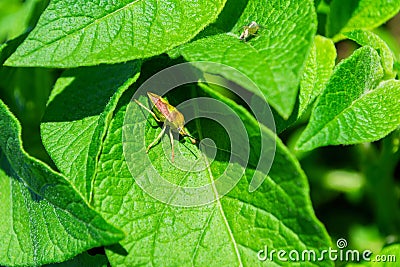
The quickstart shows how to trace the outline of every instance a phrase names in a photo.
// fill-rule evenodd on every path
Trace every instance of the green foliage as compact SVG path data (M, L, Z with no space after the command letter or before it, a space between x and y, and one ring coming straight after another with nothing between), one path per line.
M110 64L140 58L144 58L163 53L168 49L188 41L209 23L214 21L224 4L225 0L215 1L135 1L127 0L109 3L105 2L95 3L88 1L77 0L71 1L53 0L42 15L37 25L25 41L9 59L7 64L11 66L72 67L95 65L102 63Z
M36 24L39 15L46 7L49 1L31 0L24 1L12 0L2 0L0 3L0 43L10 39L14 39L25 32L27 28L32 27Z
M251 166L235 188L219 201L198 207L190 208L174 207L156 200L143 192L132 179L122 152L122 130L126 108L126 103L118 111L112 122L103 147L94 188L94 207L98 210L110 221L130 234L120 243L127 251L128 255L122 255L112 247L106 251L112 265L136 266L151 262L155 265L185 265L189 263L195 266L217 266L238 265L253 266L261 263L253 254L266 244L272 249L317 249L329 243L326 233L315 218L309 202L305 177L297 162L278 139L275 160L266 182L254 193L249 192L250 181L257 162L250 161ZM181 185L193 186L218 176L226 168L221 162L228 162L230 156L224 153L208 167L189 179L187 173L168 164L169 150L166 157L157 156L163 151L160 145L151 150L149 156L153 166L167 174L167 178ZM217 99L226 102L245 123L247 132L256 140L261 138L257 121L244 109L220 95L215 95ZM199 129L205 137L212 137L220 148L226 138L214 124L202 124ZM154 129L144 121L142 126L143 116L138 106L132 116L138 118L134 125L141 129L146 129L146 140L151 141L160 132L160 128ZM136 172L151 176L152 169L144 164L142 153L128 151L138 163ZM194 155L186 153L175 160L194 165ZM273 133L266 127L260 128L270 140L274 138ZM110 185L117 185L116 190L110 190ZM180 150L187 150L183 143ZM299 238L301 242L289 242ZM168 145L170 140L164 140Z
M335 64L336 52L333 42L329 39L316 35L310 54L306 62L302 77L301 78L299 94L297 101L296 99L295 109L288 119L286 120L277 114L275 114L275 120L278 134L279 133L303 117L324 89L326 84L332 73Z
M299 116L303 115L307 108L311 105L324 89L326 84L332 73L335 64L336 52L333 42L329 39L317 35L314 40L314 44L308 59L306 63L302 78L300 85L299 102Z
M97 67L79 68L65 71L57 81L50 96L46 111L41 124L41 132L43 143L58 169L66 175L85 198L89 199L94 174L104 135L119 99L123 93L137 78L140 65L137 61L127 63Z
M112 244L123 238L123 234L113 226L109 224L95 211L89 205L69 182L60 174L54 172L48 166L26 154L21 145L21 129L16 119L9 111L2 101L0 104L0 129L2 134L0 138L1 179L2 187L1 201L2 203L1 214L4 219L1 229L1 240L7 240L7 246L2 246L1 252L1 265L41 265L46 263L63 261L87 249L98 246Z
M386 22L390 18L392 17L400 11L400 0L395 0L391 1L385 0L332 0L330 6L330 10L326 27L326 32L328 36L337 39L341 38L339 33L344 33L356 29L370 30L375 28Z
M370 46L376 50L379 54L381 59L381 64L384 70L385 74L385 78L388 79L395 78L397 72L393 69L394 67L395 56L386 43L378 36L372 32L359 30L356 30L351 32L345 33L345 36L355 41L361 45L365 46L366 45Z
M400 238L399 182L396 178L400 157L400 102L399 61L392 43L375 28L385 23L400 10L400 0L267 1L263 0L176 1L105 1L59 0L45 1L0 1L0 39L8 41L0 46L0 213L3 223L0 227L0 236L5 244L0 249L0 266L140 266L288 266L294 263L288 252L314 251L318 258L324 249L335 248L336 238L345 237L350 243L348 248L366 249L356 244L361 236L375 245L373 253L378 254L386 237ZM198 142L192 144L187 137L169 136L168 131L147 153L146 148L161 134L163 126L144 107L149 107L145 92L159 93L188 118L185 128ZM344 219L334 212L347 213L347 208L337 208L336 202L344 200L365 210L364 203L369 201L368 220L358 218L353 213ZM161 77L153 84L154 74L187 61L193 67L189 71ZM295 261L300 266L332 266L336 263L326 255L323 260ZM242 40L238 37L253 20L260 26L256 34ZM355 47L344 60L339 40L352 40ZM399 254L397 245L384 247L380 254ZM373 240L370 228L361 230L362 234L355 234L367 220L378 237ZM174 84L178 78L192 84ZM168 111L156 106L168 118ZM175 161L171 162L172 148L175 152ZM133 95L143 106L131 100ZM278 256L280 249L287 254Z
M400 111L399 107L400 99L400 82L395 80L384 81L379 83L383 77L383 70L380 64L380 59L378 53L370 47L366 46L356 51L352 56L339 64L328 83L325 90L321 95L313 110L308 126L299 139L297 147L303 150L310 150L320 146L328 145L351 144L374 141L379 140L398 127L400 123ZM386 118L389 113L391 118Z
M217 27L218 34L200 39L178 48L180 54L188 61L213 61L233 67L247 75L254 82L269 101L270 105L275 108L280 115L286 118L291 114L297 95L299 82L306 57L309 52L316 29L316 15L311 1L288 1L285 5L275 1L268 1L261 9L257 1L250 0L235 24L228 33ZM262 25L257 36L247 42L237 42L242 26L248 24L251 19ZM252 85L245 84L237 77L232 77L230 71L218 70L226 77L242 86L253 93L257 93ZM286 22L284 24L276 23L278 19ZM227 4L234 5L233 1Z

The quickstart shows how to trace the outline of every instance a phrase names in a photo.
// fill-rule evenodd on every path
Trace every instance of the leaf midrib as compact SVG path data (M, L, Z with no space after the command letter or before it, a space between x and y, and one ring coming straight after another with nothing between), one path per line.
M85 29L89 28L95 24L104 20L110 16L122 11L131 6L142 0L136 0L126 5L119 8L114 11L94 20L80 28L77 29L71 32L66 35L56 38L45 44L47 45L51 45L63 39L67 39L76 35L84 29ZM26 56L30 55L43 48L39 46L35 49L31 50L24 55L25 56Z
M211 166L208 160L206 155L203 154L203 160L204 158L206 168L209 174L210 182L211 183L215 199L225 225L227 229L229 235L233 243L235 251L239 264L239 266L243 266L243 265L240 254L238 249L238 245L233 235L233 233L225 215L224 212L219 196L217 189L215 186L215 180L212 173L211 168ZM202 128L199 120L195 120L195 125L199 134L200 140L203 139Z
M303 143L300 149L304 146L309 143L315 138L319 135L320 131L336 122L337 121L339 117L344 116L342 115L348 112L346 111L351 111L354 106L360 101L364 99L365 97L374 92L377 87L367 91L359 96L358 98L353 101L352 101L350 105L346 107L341 111L333 117L323 125L316 130L317 133L312 135L311 138L309 138L307 142Z
M209 162L205 154L203 157L207 167L207 170L209 174L210 180L214 194L216 200L215 200L221 214L221 216L226 227L229 235L232 241L239 264L239 266L243 266L243 265L237 243L234 236L228 221L225 215L222 204L220 200L219 195L217 189L215 185L215 180L212 173Z

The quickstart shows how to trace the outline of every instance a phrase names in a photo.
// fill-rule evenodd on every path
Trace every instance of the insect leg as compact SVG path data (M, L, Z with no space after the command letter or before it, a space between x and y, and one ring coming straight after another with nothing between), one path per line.
M160 140L166 129L166 123L164 123L162 130L155 140L147 147L146 152L147 154L149 150L152 147Z
M149 109L140 102L138 100L134 99L135 102L140 106L150 113L154 118L157 122L161 122L154 113L154 112Z
M174 162L174 147L173 136L171 128L170 127L169 131L171 146L171 152L172 150L171 157L171 161Z

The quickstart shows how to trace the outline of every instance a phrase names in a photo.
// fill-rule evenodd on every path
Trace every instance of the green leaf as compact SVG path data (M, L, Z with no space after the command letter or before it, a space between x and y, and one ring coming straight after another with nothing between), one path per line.
M352 40L353 40L362 46L366 46L367 45L373 47L379 54L381 58L381 63L383 67L385 74L385 78L391 79L396 77L396 73L393 68L395 57L393 53L386 43L377 35L371 32L367 31L360 30L356 30L343 34L347 37Z
M22 42L26 37L27 36L26 34L18 37L3 44L1 44L0 49L0 65L4 65L3 64L6 60L16 49ZM4 67L2 66L1 66L2 68Z
M306 63L302 78L300 85L299 102L299 113L301 117L309 107L321 93L325 88L326 84L331 76L335 65L336 55L336 49L333 42L329 39L321 36L316 36L314 40L314 44L310 55Z
M312 1L271 1L263 2L256 0L250 0L230 33L222 33L198 40L178 48L181 55L188 61L210 61L224 64L240 71L250 78L260 89L267 99L271 106L275 108L280 115L287 119L291 113L295 103L303 67L312 45L314 35L316 31L316 15ZM255 37L245 42L238 39L242 26L246 25L252 21L255 21L262 26ZM216 70L208 69L203 71L218 73L230 80L235 82L253 93L258 93L253 84L245 83L238 77L232 74L229 68L222 70ZM231 1L227 5L235 3Z
M327 37L334 37L334 40L338 40L342 38L339 33L343 33L357 29L371 30L383 24L400 11L400 0L333 0L330 6L330 10L326 27Z
M373 267L394 267L398 266L398 260L400 256L400 244L393 244L383 248L379 253L379 255L375 255L370 258L375 260L371 262L370 266ZM378 257L379 261L375 258Z
M225 0L213 1L209 0L201 1L155 1L131 0L98 2L79 0L67 1L53 0L42 15L37 25L25 41L10 58L6 64L13 66L35 66L58 67L62 68L95 65L102 63L116 63L141 58L145 58L160 54L173 47L186 42L192 38L207 25L215 20L224 5Z
M399 126L400 122L400 111L399 107L400 95L400 82L396 80L392 80L381 82L377 87L377 84L383 76L383 72L380 62L380 58L375 50L367 46L357 50L351 57L339 64L315 106L312 113L309 124L298 140L297 148L303 150L310 150L319 146L345 144L353 144L365 142L375 141L382 138Z
M114 110L122 94L138 77L140 62L132 61L124 64L104 65L93 67L84 67L65 71L57 81L51 95L46 112L41 125L41 131L43 143L59 170L67 176L85 198L89 199L95 170L103 139Z
M295 107L294 111L289 118L285 120L277 114L274 115L277 131L278 133L283 131L286 128L302 117L311 106L324 89L331 75L335 65L336 51L334 44L330 39L320 36L316 36L314 39L314 43L310 54L307 60L300 84L300 88L298 102Z
M180 207L172 206L156 200L141 189L132 176L123 155L122 134L127 104L121 105L111 123L104 143L94 187L94 206L111 221L129 233L120 245L108 247L106 253L112 265L125 266L151 265L158 266L240 266L264 266L264 262L258 260L257 253L265 248L272 249L314 249L318 252L320 248L329 247L329 237L314 215L309 197L306 178L297 161L288 151L279 139L265 126L260 127L256 120L243 108L238 106L228 99L218 96L229 105L244 123L248 133L255 142L251 144L253 153L245 174L233 190L219 200L206 205L195 207ZM207 169L194 172L184 172L169 163L170 154L168 138L164 138L160 143L150 149L149 154L153 167L168 178L185 184L198 184L217 177L229 164L225 154L219 154ZM136 159L136 167L152 180L152 166L143 166L146 145L162 130L158 127L152 127L155 123L151 116L142 123L144 115L139 107L132 106L129 110L130 116L137 118L135 131L143 130L146 135L146 144L140 139L134 145L138 147L137 153L129 153L131 160ZM264 142L277 142L275 160L268 177L261 171L257 174L267 179L256 192L250 193L249 187L253 172L259 158L260 132L263 131ZM200 120L193 123L199 136L212 138L218 147L225 144L226 136L219 131L218 124ZM190 142L175 142L175 149L184 153L175 158L175 163L181 166L193 164L194 158L200 162L204 159ZM323 266L333 266L329 261L317 263ZM286 264L275 258L275 264ZM194 154L188 153L189 148ZM163 151L163 144L167 150Z
M1 187L0 200L2 204L0 210L2 222L0 229L0 239L7 244L0 247L0 264L8 266L25 265L32 265L37 266L47 263L64 261L90 248L115 243L123 237L122 232L106 222L98 213L94 211L69 182L61 175L53 171L45 164L29 156L22 148L21 135L21 129L17 120L8 110L4 103L0 100L0 160L0 179Z

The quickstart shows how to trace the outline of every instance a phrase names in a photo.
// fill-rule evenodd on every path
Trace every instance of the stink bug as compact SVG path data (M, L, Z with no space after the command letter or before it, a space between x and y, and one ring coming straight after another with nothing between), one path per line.
M171 144L172 155L171 156L171 161L174 162L174 148L172 131L177 132L183 136L187 136L194 145L197 141L187 133L184 128L185 123L183 114L177 110L174 106L170 105L167 100L156 94L155 93L147 92L148 97L154 106L154 112L135 99L134 100L137 104L149 112L154 118L158 122L163 122L163 127L161 132L156 138L147 148L146 153L160 140L163 135L165 131L167 126L169 127L169 133Z
M238 39L246 41L246 37L247 38L252 35L256 35L256 34L260 27L261 26L254 21L253 21L248 25L243 27L243 31Z

